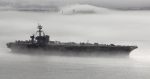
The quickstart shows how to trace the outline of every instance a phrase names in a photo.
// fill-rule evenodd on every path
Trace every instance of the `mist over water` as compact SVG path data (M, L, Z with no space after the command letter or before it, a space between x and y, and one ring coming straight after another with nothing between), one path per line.
M150 48L149 50L150 44L149 29L150 21L149 23L150 17L150 11L120 11L104 10L103 13L83 14L78 13L78 14L67 15L65 14L50 12L36 12L14 11L1 11L0 14L0 45L0 78L5 79L49 79L107 79L120 79L118 78L125 79L149 79L150 75L150 58L149 60L150 52ZM39 22L42 26L43 24L43 29L46 34L50 35L50 40L56 40L65 42L69 42L71 41L80 43L81 42L86 42L88 41L92 43L96 42L104 44L112 44L110 43L125 45L137 45L139 48L131 52L129 58L121 58L115 57L117 58L107 57L70 57L66 56L34 55L26 55L22 54L12 53L10 51L6 46L6 42L11 42L17 40L29 40L29 36L36 32L36 27Z

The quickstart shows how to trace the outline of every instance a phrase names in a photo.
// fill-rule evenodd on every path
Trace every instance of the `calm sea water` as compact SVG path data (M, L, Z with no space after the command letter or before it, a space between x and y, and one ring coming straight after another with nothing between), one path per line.
M119 58L99 57L74 57L54 56L42 56L38 55L34 56L29 55L13 54L7 50L5 49L0 49L2 50L0 53L0 78L5 79L121 79L149 79L150 77L150 62L139 61L138 58L133 57L131 56L128 58Z
M149 52L150 52L149 48L150 44L148 40L149 40L149 28L150 22L149 22L150 12L146 11L147 12L118 12L103 14L69 15L65 15L49 13L24 12L11 11L2 11L0 14L0 45L1 43L0 50L0 78L3 79L150 79L150 56ZM31 55L15 54L11 53L9 49L5 45L7 42L14 41L18 39L22 40L29 39L28 37L34 33L36 26L38 22L44 25L44 29L46 33L51 35L51 40L71 41L80 42L86 42L87 40L90 42L109 43L111 42L117 44L133 45L137 45L140 47L134 51L130 54L129 58L121 58L99 57L73 57L57 56Z

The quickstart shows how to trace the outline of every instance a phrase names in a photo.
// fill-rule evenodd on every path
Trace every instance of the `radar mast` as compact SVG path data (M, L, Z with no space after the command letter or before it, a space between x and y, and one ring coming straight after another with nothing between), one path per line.
M40 30L38 30L39 34L39 36L41 36L42 30L41 31L42 27L39 23L37 28Z

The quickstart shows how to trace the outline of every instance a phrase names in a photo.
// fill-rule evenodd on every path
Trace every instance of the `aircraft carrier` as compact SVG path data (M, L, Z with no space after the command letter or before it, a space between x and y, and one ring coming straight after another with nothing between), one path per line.
M29 40L24 41L18 40L14 42L11 42L7 43L7 47L11 49L11 51L21 53L25 53L25 52L29 54L46 54L63 55L129 55L131 51L132 51L137 48L139 47L135 46L125 46L121 45L107 44L91 43L87 43L81 42L83 43L67 42L53 41L48 38L50 38L49 35L45 35L44 31L42 30L42 26L40 25L38 25L38 30L35 35L30 36L31 39Z

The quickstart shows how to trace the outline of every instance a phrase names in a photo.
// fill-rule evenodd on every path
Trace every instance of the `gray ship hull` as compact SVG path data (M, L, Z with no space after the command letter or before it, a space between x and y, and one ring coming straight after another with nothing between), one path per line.
M7 45L9 49L10 48L13 52L19 53L30 54L44 54L48 55L46 54L53 55L73 55L80 56L87 55L91 56L90 55L94 56L95 54L95 56L100 55L108 55L112 56L119 55L123 55L128 56L132 50L136 49L138 47L134 46L78 46L62 45L50 45L44 46L28 45L17 45L12 43L12 44Z

